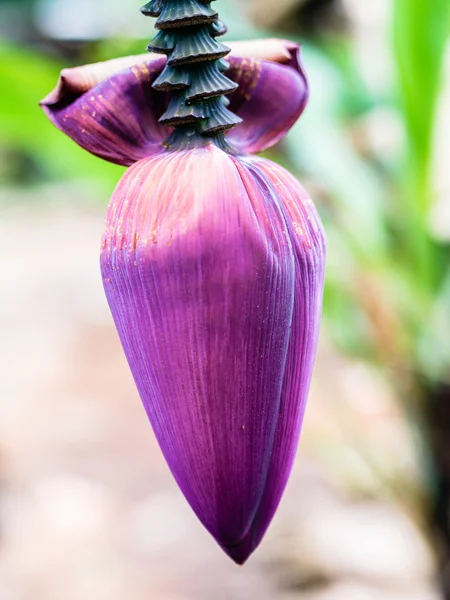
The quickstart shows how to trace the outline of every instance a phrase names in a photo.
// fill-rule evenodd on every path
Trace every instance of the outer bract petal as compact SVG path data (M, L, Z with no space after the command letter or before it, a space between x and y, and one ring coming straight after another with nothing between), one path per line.
M203 148L142 160L129 169L117 187L109 207L101 257L102 272L106 294L127 357L146 410L162 450L176 480L200 520L232 559L242 564L258 544L271 521L287 481L298 442L316 349L325 257L323 233L313 205L300 185L284 170L265 160L233 158L212 145Z
M42 108L53 123L82 147L93 154L113 163L128 166L145 157L154 155L163 151L162 141L169 135L170 129L159 124L158 120L167 105L165 95L153 90L151 85L165 65L165 57L148 58L135 64L137 56L63 71L57 86L41 103ZM92 87L88 87L102 77L107 77Z
M157 63L161 61L161 57L155 54L145 54L128 56L71 68L66 68L62 70L56 87L40 102L44 106L50 106L61 103L69 104L71 100L78 98L83 94L110 77L117 74L126 69L143 64Z
M246 58L237 58L230 61L231 67L226 75L238 83L239 87L230 97L230 109L242 118L242 123L230 131L228 138L231 143L244 153L250 154L260 152L274 145L282 139L302 114L309 100L309 88L305 72L300 57L300 45L286 42L282 45L274 45L272 51L279 62ZM255 54L260 54L259 45L255 44L252 50Z
M295 262L295 279L294 302L289 345L286 361L277 422L264 491L252 525L241 542L239 550L244 557L252 552L259 544L276 511L289 478L298 446L315 359L321 318L323 288L326 254L326 244L321 223L311 199L306 191L294 177L279 165L267 160L252 157L244 160L245 167L240 167L241 172L247 171L248 176L265 181L267 192L271 194L273 201L280 203L287 227Z
M148 54L117 59L62 71L57 86L40 104L53 123L86 150L108 161L128 166L141 159L163 152L163 142L169 135L170 129L159 124L158 120L167 108L166 94L152 90L152 84L165 65L165 57ZM245 121L229 133L229 141L242 153L259 152L277 143L286 133L302 113L308 100L308 86L300 58L299 45L282 40L273 39L231 43L230 68L226 75L239 84L239 88L229 96L232 109Z

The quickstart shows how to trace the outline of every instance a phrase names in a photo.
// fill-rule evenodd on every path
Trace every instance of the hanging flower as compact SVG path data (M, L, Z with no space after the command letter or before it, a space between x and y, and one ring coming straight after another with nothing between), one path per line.
M242 564L260 542L274 514L288 480L298 443L315 357L320 319L326 246L320 221L308 194L288 171L270 161L251 155L277 144L301 114L309 95L297 45L280 40L234 43L225 74L231 81L228 107L238 118L230 120L235 127L219 138L183 134L185 142L166 148L173 128L158 122L164 113L175 123L169 95L152 88L167 66L166 57L136 56L63 71L56 89L41 103L52 122L88 151L111 162L130 166L116 188L108 210L101 254L101 267L106 294L122 344L153 429L173 475L199 519L233 560ZM219 119L219 112L209 112L210 121ZM196 108L187 103L191 121Z

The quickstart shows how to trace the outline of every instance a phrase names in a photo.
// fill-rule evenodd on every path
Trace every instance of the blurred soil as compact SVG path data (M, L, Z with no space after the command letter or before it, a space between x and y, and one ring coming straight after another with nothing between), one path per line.
M198 523L174 483L158 449L132 381L103 294L97 259L105 207L93 208L83 187L61 188L56 186L18 195L3 192L0 228L1 331L0 432L0 600L339 600L436 600L441 597L434 585L435 565L431 548L417 524L423 486L418 451L413 436L383 376L371 367L339 357L323 335L299 456L283 502L263 545L242 569L232 564Z

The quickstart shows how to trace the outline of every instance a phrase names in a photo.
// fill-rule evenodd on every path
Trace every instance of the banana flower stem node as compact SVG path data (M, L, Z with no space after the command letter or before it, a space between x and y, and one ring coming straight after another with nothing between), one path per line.
M279 165L253 155L276 144L302 114L308 99L308 87L297 44L275 39L233 43L229 49L216 39L226 30L210 0L151 0L141 11L156 18L157 35L149 46L152 53L63 70L56 87L40 104L51 121L84 149L106 160L130 167L117 185L108 208L101 249L101 270L108 303L138 390L164 456L177 483L195 513L225 552L238 564L243 564L261 541L275 513L288 480L297 449L314 364L320 321L326 251L323 228L310 197L297 180Z
M225 59L231 50L216 39L227 32L227 27L219 20L217 12L211 6L211 0L152 0L140 10L146 15L157 17L156 26L159 31L148 47L149 51L167 56L167 61L162 72L153 83L153 89L169 93L170 100L167 109L159 119L159 123L174 127L175 131L166 141L166 147L179 149L199 145L209 145L205 137L210 137L215 144L227 150L226 142L223 133L243 121L227 108L230 102L225 95L236 90L239 85L225 75L230 65Z

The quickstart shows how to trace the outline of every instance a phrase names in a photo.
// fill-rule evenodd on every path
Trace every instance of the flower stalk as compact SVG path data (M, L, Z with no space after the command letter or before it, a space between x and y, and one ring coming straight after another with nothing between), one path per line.
M162 72L153 84L154 90L171 93L167 109L159 120L160 124L176 128L166 141L167 147L178 146L177 141L186 142L186 138L194 139L198 143L205 137L216 139L223 147L224 133L243 121L228 109L229 101L225 96L236 90L237 84L223 74L231 67L225 58L231 50L218 41L218 37L226 33L227 28L219 18L217 11L211 7L211 0L152 0L140 10L145 15L157 18L156 27L159 31L148 47L149 52L167 55L167 62Z

